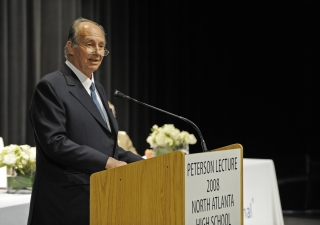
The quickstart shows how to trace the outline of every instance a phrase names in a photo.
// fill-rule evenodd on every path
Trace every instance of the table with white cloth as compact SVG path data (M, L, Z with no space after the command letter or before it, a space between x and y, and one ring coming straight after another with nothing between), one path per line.
M243 193L244 207L243 205L244 221L244 225L284 225L283 217L277 181L275 167L272 159L251 159L245 158L244 160Z
M7 194L5 190L0 190L0 224L3 225L23 225L27 224L30 202L31 194Z
M244 220L244 225L284 225L277 182L275 169L273 161L270 159L250 159L244 158L243 196L244 204L243 208ZM7 194L4 190L0 190L0 225L22 225L27 223L30 199L31 195L29 194Z

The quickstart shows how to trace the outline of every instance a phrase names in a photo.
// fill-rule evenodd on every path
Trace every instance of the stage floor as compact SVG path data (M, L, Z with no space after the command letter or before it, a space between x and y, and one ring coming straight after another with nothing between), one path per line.
M315 212L311 213L306 213L302 211L298 212L300 211L292 212L294 211L283 211L284 225L319 225L320 223L320 211Z

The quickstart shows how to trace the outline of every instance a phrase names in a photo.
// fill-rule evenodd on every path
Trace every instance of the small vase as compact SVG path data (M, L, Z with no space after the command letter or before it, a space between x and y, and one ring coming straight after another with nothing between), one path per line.
M14 194L31 194L34 178L35 173L33 172L28 173L30 174L22 174L12 169L7 169L9 170L7 176L7 193Z
M185 153L185 154L189 154L189 145L187 144L179 146L177 146L175 147L175 151L178 150L179 150Z
M154 156L157 156L169 153L174 151L178 151L179 150L185 153L185 154L189 154L189 145L187 144L184 145L176 146L172 148L173 147L159 146L153 148L154 154Z
M172 152L173 150L165 146L158 146L153 148L154 154L154 156L158 156Z

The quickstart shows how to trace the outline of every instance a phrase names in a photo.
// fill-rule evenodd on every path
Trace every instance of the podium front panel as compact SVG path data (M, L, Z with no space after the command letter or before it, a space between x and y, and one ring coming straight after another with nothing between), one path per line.
M227 150L194 154L186 155L185 160L185 218L186 224L210 224L214 225L219 224L242 224L243 219L242 212L242 165L243 167L242 153L241 149L234 149L232 150Z

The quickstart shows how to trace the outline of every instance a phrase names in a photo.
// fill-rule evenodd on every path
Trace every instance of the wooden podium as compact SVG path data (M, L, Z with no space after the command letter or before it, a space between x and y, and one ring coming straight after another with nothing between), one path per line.
M137 162L113 169L92 174L90 180L90 225L104 225L108 224L125 225L151 225L162 225L207 224L219 224L218 220L234 224L243 224L243 150L241 144L235 144L207 152L186 155L182 152L178 151Z

